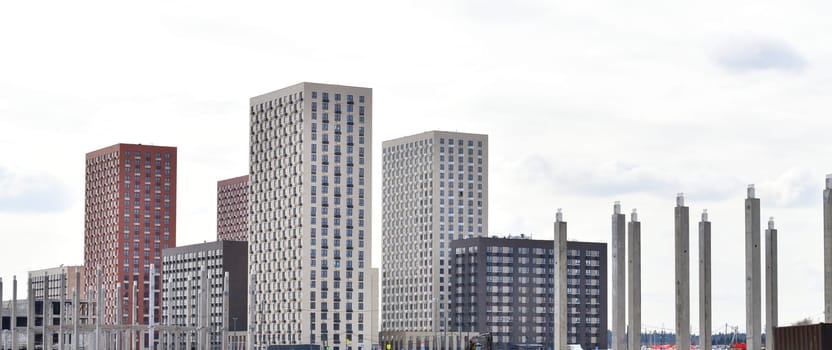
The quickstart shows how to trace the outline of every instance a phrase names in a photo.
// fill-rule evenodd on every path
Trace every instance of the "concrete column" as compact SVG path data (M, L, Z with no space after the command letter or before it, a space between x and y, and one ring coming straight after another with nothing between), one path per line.
M641 350L641 247L641 227L637 215L636 209L633 209L628 227L629 234L627 239L628 251L628 312L629 326L628 349L633 350Z
M34 349L35 343L35 299L33 291L32 279L28 277L27 284L27 290L28 300L27 300L29 307L27 314L27 349Z
M760 248L760 203L759 199L755 197L755 192L754 185L749 185L745 202L745 236L746 244L745 249L746 271L746 323L747 345L747 350L761 350L761 274L760 267L761 263Z
M221 345L220 349L226 349L227 340L228 332L228 319L230 315L229 310L229 273L224 271L223 288L223 303L222 324Z
M197 291L196 306L197 315L196 320L196 344L199 349L204 348L203 328L204 311L204 304L203 300L205 291L202 286L202 282L204 278L204 266L200 271L198 279L199 286Z
M700 338L699 345L701 349L712 349L712 311L711 278L711 224L708 218L707 210L704 210L699 225L699 318Z
M626 273L625 256L626 255L625 228L626 222L625 215L620 212L620 204L617 200L614 205L614 212L612 216L612 247L611 251L612 277L612 300L611 302L613 331L611 349L616 350L624 350L626 345L625 336L626 286L625 271Z
M134 280L132 284L131 303L131 315L132 313L131 322L131 326L137 326L137 318L138 310L137 306L138 296L137 285L137 281ZM136 346L139 340L136 336L136 328L131 328L130 331L130 336L129 336L131 344L130 349L132 350L136 350Z
M66 280L68 277L66 273L62 273L61 276L60 286L59 305L60 316L58 344L58 350L64 350L64 324L67 319L65 310L66 310L65 304L66 302Z
M47 273L43 273L43 290L44 290L42 298L42 348L46 350L51 350L51 340L52 336L48 329L51 319L51 303L49 297L49 277Z
M79 333L80 316L79 312L80 304L80 296L79 289L81 285L80 275L80 271L76 269L75 276L75 287L73 290L73 324L72 347L73 350L79 350L79 344L80 340Z
M79 343L79 315L78 311L79 309L78 305L80 300L78 291L77 288L73 288L72 294L73 300L73 315L72 313L73 327L71 341L71 350L78 350L79 348L78 341ZM75 285L78 286L78 284Z
M210 292L208 286L208 273L207 268L204 264L201 271L200 281L201 283L200 289L201 293L201 298L200 300L202 312L201 317L200 338L202 345L201 349L210 349L210 342L208 341L210 324L209 319L210 309L209 305L210 297Z
M155 333L155 297L156 293L155 278L156 275L155 264L151 264L150 267L149 292L149 302L148 343L148 349L155 349L154 343Z
M561 209L558 209L554 226L554 313L554 350L567 350L568 341L567 336L567 307L568 303L567 296L567 267L568 263L567 259L567 223L562 220L562 214Z
M167 287L168 298L167 296L168 304L166 311L167 315L166 320L166 324L170 327L177 325L174 321L174 312L173 312L176 302L174 297L175 295L173 291L174 287L174 281L173 276L169 276ZM169 331L166 334L166 345L165 349L176 349L176 333Z
M101 328L103 321L104 298L103 293L103 289L102 270L99 266L96 270L96 301L95 305L96 313L96 323L95 327L94 348L98 348L102 343L102 335Z
M3 338L2 325L2 321L4 317L3 298L3 280L1 276L0 278L0 349L4 349L5 345L5 342ZM15 326L13 322L12 321L10 324L10 328Z
M823 192L823 199L824 255L824 314L826 323L832 323L832 174L826 175L825 188Z
M191 288L192 280L191 276L186 276L186 296L185 300L186 304L185 327L184 338L185 336L185 345L187 350L192 350L191 339L192 320L191 316L192 312L191 306L194 300Z
M18 349L17 340L17 326L16 322L17 318L17 283L16 276L13 276L12 301L10 326L11 334L11 341L12 349Z
M675 322L676 326L676 349L689 349L691 336L690 333L690 279L689 236L689 208L684 205L684 195L680 193L676 196L675 219L675 270L676 290L675 294L676 310L675 314L676 318Z
M246 340L246 348L249 350L254 350L254 342L253 335L255 327L256 321L255 312L255 308L256 298L255 300L256 282L254 276L253 270L251 270L249 274L249 282L248 287L249 291L248 306L249 307L248 314L248 328Z
M778 326L778 288L777 231L774 227L774 221L771 217L768 223L768 228L765 232L766 254L765 252L766 275L766 350L775 350L774 339L774 328Z

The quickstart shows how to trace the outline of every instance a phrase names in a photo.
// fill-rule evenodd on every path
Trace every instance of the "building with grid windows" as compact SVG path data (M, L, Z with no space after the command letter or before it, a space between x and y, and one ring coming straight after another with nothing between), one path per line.
M217 240L221 241L225 240L246 241L248 236L248 175L217 181Z
M510 238L482 237L451 242L453 253L451 269L453 294L452 299L453 318L461 330L493 334L494 349L549 349L553 347L554 281L554 242L550 240L533 240L523 236ZM607 244L602 243L567 241L567 335L569 344L579 344L584 349L607 348Z
M29 271L28 275L32 285L32 292L35 299L39 299L43 298L45 292L48 299L61 299L61 293L66 300L72 300L73 296L73 290L77 290L81 299L86 299L86 290L82 286L76 285L76 271L80 276L80 280L83 281L85 270L83 266L61 266L59 267Z
M118 144L86 154L86 165L84 260L85 271L84 288L93 293L89 298L96 299L96 270L101 268L104 290L103 324L130 324L132 317L128 292L132 287L132 282L137 282L140 296L144 296L138 304L138 323L148 325L150 314L150 305L154 305L155 323L160 319L159 276L155 276L154 290L150 290L150 267L154 264L158 272L161 268L162 249L176 246L176 179L177 149L173 147L154 146L135 144ZM155 298L151 304L148 298Z
M488 135L438 131L430 131L423 133L383 142L382 187L382 242L383 246L382 285L382 341L395 349L447 348L454 344L459 347L463 341L452 338L460 334L451 332L450 309L451 242L467 238L481 236L488 232Z
M163 251L162 271L165 277L162 286L162 310L165 324L177 326L196 327L208 326L208 338L211 344L210 349L221 349L221 339L224 326L230 332L237 332L247 329L247 295L248 243L243 241L217 241L206 243L170 248ZM173 346L176 340L176 348L185 347L185 339L181 338L174 340L171 335L161 341L167 346ZM201 297L200 292L205 287L208 291L207 300ZM224 291L228 288L228 305L224 305ZM205 282L201 275L205 269ZM211 310L207 313L203 312L206 308ZM228 281L224 280L227 273Z
M301 83L250 99L249 250L250 285L249 340L255 349L266 349L269 345L318 344L334 350L368 348L375 334L368 326L375 301L369 299L372 288L370 275L372 190L372 90L368 88L311 83Z

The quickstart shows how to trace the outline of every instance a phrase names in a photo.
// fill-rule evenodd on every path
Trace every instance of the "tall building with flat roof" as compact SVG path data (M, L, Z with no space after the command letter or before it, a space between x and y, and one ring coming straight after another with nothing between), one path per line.
M394 348L447 348L442 341L436 342L436 336L452 329L449 322L452 291L450 285L452 251L450 243L465 238L482 236L488 232L488 135L453 132L430 131L383 142L382 171L382 232L383 236L382 291L382 342L401 345Z
M217 240L247 241L248 235L248 175L217 181Z
M144 296L138 304L138 323L148 325L150 314L150 305L154 305L156 323L160 318L159 275L154 282L155 289L150 291L150 267L155 264L157 272L161 270L162 249L176 246L176 180L177 148L134 144L117 144L86 154L86 165L84 260L85 272L84 287L92 293L91 298L96 299L96 270L101 268L104 291L103 324L128 324L132 318L129 295L133 281L138 282L139 295ZM155 303L149 303L150 298L155 298Z
M245 330L247 326L248 243L243 241L217 241L213 242L164 249L162 269L165 278L162 282L162 309L166 324L187 327L208 327L210 349L221 349L223 327L227 327L229 333ZM162 340L163 344L178 347L185 346L185 339L176 340L169 336ZM208 305L201 308L210 308L210 316L200 320L201 311L199 305ZM208 300L200 299L200 292L204 286L208 291ZM227 287L228 294L228 305L224 305L224 293ZM203 269L205 269L205 285L202 280ZM227 272L229 281L224 280Z
M510 238L482 237L453 241L452 276L453 322L463 331L485 333L491 333L495 349L553 349L554 321L554 244L553 240L533 240L522 236ZM567 344L579 344L584 349L607 349L607 243L567 241Z
M370 296L372 184L372 89L305 82L252 98L250 102L249 245L250 290L249 339L255 349L266 349L268 345L317 344L336 350L369 347L366 343L371 339L368 323L375 309Z

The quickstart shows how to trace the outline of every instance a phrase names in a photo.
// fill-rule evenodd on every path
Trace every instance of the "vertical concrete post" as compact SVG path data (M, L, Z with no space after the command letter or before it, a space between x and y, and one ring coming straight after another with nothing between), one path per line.
M615 350L624 350L626 345L625 336L626 288L626 281L625 276L626 268L625 263L626 247L625 228L626 222L625 215L621 213L619 201L614 202L614 212L612 216L612 247L611 251L612 277L612 303L611 301L612 313L613 334L611 348Z
M755 197L755 193L754 184L748 186L747 193L747 198L745 201L745 229L746 289L746 318L747 350L761 350L761 275L760 266L761 262L760 251L760 200Z
M203 340L202 330L203 324L203 312L204 312L202 299L204 294L204 290L201 287L202 272L199 275L199 286L197 291L196 304L196 318L195 337L196 347L201 349L204 345Z
M103 314L104 304L102 272L101 266L96 269L96 301L95 305L96 313L96 323L95 327L94 348L98 349L101 344L101 337L102 335L101 328L103 321Z
M77 287L72 289L73 307L72 305L73 311L72 318L73 322L73 326L71 340L71 350L78 350L79 332L78 334L79 320L78 307L79 299Z
M684 205L684 195L680 193L676 196L675 219L675 282L676 291L675 295L676 309L676 349L689 349L691 340L690 331L690 291L689 224L689 208Z
M186 295L185 300L186 304L185 327L184 332L186 349L189 350L192 348L191 341L192 317L191 319L192 309L192 304L194 299L192 295L191 285L192 283L192 278L189 274L185 279L186 283Z
M567 307L568 303L567 296L567 267L568 263L567 250L567 223L563 221L561 209L558 209L554 226L554 321L554 350L567 350L568 341L567 336Z
M31 276L27 281L27 292L28 298L27 302L29 307L27 313L27 349L34 349L35 343L35 299L33 289L33 283Z
M768 228L765 232L766 254L765 253L766 274L766 350L775 350L774 339L774 328L778 326L778 288L777 231L774 226L773 216L768 223Z
M208 341L209 329L210 325L209 321L210 307L209 308L210 292L208 286L208 273L206 265L203 265L201 272L201 285L200 289L201 293L201 297L199 300L202 306L201 324L200 331L202 345L201 349L210 349L210 342Z
M60 313L59 318L60 321L59 324L58 350L64 350L64 324L67 319L65 310L66 310L65 304L66 302L66 290L67 282L66 284L67 274L64 272L62 272L60 281L59 310Z
M155 300L156 290L155 281L156 271L155 264L151 264L150 267L149 295L149 306L148 335L148 349L155 349Z
M10 323L11 337L11 341L12 349L18 349L17 340L17 292L18 286L16 276L13 276L12 300L11 317ZM26 321L29 322L29 320Z
M628 235L627 239L628 251L628 293L627 298L628 302L629 334L628 340L629 350L641 350L641 256L640 252L641 244L641 227L637 215L636 209L633 209L628 227Z
M43 285L42 308L42 349L49 350L51 349L51 341L52 337L48 327L51 320L51 302L49 298L49 277L47 273L43 273Z
M248 307L248 328L246 340L247 343L246 346L248 350L254 350L254 342L253 335L255 327L255 322L256 318L255 312L255 308L256 298L255 300L256 282L254 276L253 270L251 270L249 274L249 282L248 286L249 290Z
M204 268L201 268L198 276L198 285L196 301L196 345L198 349L204 347L203 337L202 333L204 313L204 305L203 300L204 294L204 290L202 287L202 281L204 278Z
M832 174L827 174L825 182L825 188L823 192L823 211L824 243L824 313L826 323L832 323Z
M163 306L163 314L164 324L169 328L164 333L165 344L164 349L169 349L173 345L175 350L175 334L171 330L172 326L174 325L172 311L175 307L175 300L173 291L174 285L172 276L168 276L168 282L163 288L167 296L166 298L167 302L166 306Z
M135 327L130 329L130 336L129 336L131 344L130 349L132 350L136 350L136 346L139 340L136 336L137 316L138 312L137 303L138 298L137 285L137 281L134 280L132 284L131 303L131 308L130 308L132 316L131 319L131 325Z
M80 274L80 270L76 268L75 277L75 288L73 288L73 324L72 347L73 350L79 350L79 344L80 340L79 335L79 330L80 318L79 320L80 296L79 289L81 285Z
M3 295L3 280L1 276L0 279L0 349L4 350L5 344L5 339L3 338L2 325L2 321L4 317L4 313L3 302L4 302ZM14 323L10 321L10 328L14 327Z
M224 271L223 288L223 301L222 326L221 345L220 349L226 349L227 340L228 332L228 318L230 317L229 310L229 273Z
M699 318L700 338L699 345L701 349L712 349L712 315L711 276L711 224L708 218L707 210L703 210L701 220L699 224Z

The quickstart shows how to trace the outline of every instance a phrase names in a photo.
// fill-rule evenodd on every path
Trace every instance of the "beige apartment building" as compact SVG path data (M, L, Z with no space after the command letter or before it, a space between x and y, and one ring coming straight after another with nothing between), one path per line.
M383 142L382 148L382 343L393 349L447 349L461 346L459 328L451 310L451 260L453 256L449 243L457 240L488 235L488 135L438 131L430 131Z
M366 88L305 82L251 98L250 103L250 153L248 233L249 245L249 339L254 349L265 349L270 345L297 344L318 344L334 350L369 348L377 339L371 316L376 312L371 272L372 154L372 89Z

